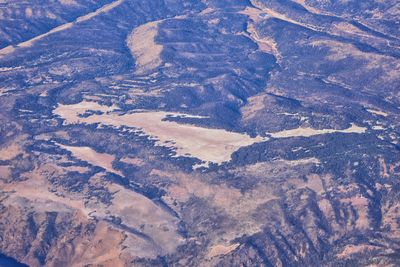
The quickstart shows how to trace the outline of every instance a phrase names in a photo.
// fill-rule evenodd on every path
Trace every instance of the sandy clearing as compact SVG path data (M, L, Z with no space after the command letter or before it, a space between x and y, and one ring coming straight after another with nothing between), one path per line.
M2 49L0 49L0 56L2 56L6 55L15 51L15 48L11 45L8 46Z
M276 132L268 133L271 137L276 138L302 137L307 137L324 134L339 133L363 133L367 130L366 129L365 127L360 127L352 123L350 127L346 129L341 130L331 129L315 129L307 127L305 128L301 128L287 130Z
M156 43L155 39L158 33L158 24L162 21L154 21L142 25L134 29L127 39L127 45L136 61L137 68L135 71L136 74L144 74L156 68L162 64L161 53L163 49L162 45Z
M383 157L379 157L378 162L379 160L380 168L380 176L385 178L389 178L390 176L390 174L388 172L388 168L384 158Z
M74 0L58 0L61 4L66 5L77 5L77 2Z
M387 117L388 115L388 113L378 110L372 109L367 109L367 111L373 114L382 116Z
M320 164L320 160L319 159L314 157L309 157L311 158L306 158L295 160L278 160L278 162L281 162L291 166L294 166L308 164Z
M242 147L251 145L258 142L262 142L268 139L260 137L252 138L245 134L227 131L222 129L216 129L206 128L188 124L183 124L172 121L163 120L169 116L186 118L194 116L192 115L159 111L138 112L134 113L120 114L110 112L100 115L96 114L80 119L79 114L85 113L87 108L91 110L112 110L113 108L101 106L90 102L89 106L86 102L83 106L80 103L71 105L59 105L53 112L63 118L65 124L84 123L88 124L99 123L102 125L118 127L130 127L142 130L147 135L157 140L156 145L172 148L176 152L176 156L188 156L195 157L203 161L221 164L230 160L233 153Z
M105 125L134 127L143 129L146 134L152 136L158 140L157 144L177 149L176 150L177 156L191 155L204 161L220 164L229 161L233 152L244 146L248 146L256 142L265 140L261 138L252 138L246 135L238 133L230 132L220 129L213 129L205 128L169 121L162 121L171 113L161 112L142 112L140 113L134 113L117 116L115 115L94 115L88 118L87 123L100 123Z
M0 68L0 72L6 72L15 70L22 69L22 67L20 66L16 67L2 67Z
M374 130L378 130L378 131L382 130L386 130L386 128L380 125L374 125L376 126L372 126L373 131Z
M92 101L87 101L85 100L77 104L67 105L65 105L59 104L55 110L54 109L54 113L61 116L62 118L67 119L64 121L68 124L74 124L81 123L82 118L79 118L78 114L79 115L85 114L85 112L90 111L110 112L111 111L118 109L115 105L110 107L105 105L100 105L99 103Z
M225 255L231 252L237 248L240 244L238 243L234 243L236 244L228 245L224 245L220 244L218 245L212 246L207 256L211 258L212 257L218 256L221 255Z
M33 13L33 12L32 8L28 7L25 9L25 16L29 18L32 17Z
M89 147L71 146L64 145L60 144L57 144L58 146L71 152L73 156L79 159L87 162L90 164L101 167L110 172L118 175L123 176L123 175L120 171L116 170L112 167L112 163L115 159L115 157L114 156L109 154L96 152L96 151Z

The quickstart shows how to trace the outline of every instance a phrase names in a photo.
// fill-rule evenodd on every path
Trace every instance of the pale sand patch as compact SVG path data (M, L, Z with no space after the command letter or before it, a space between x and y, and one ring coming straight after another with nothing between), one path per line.
M379 160L380 168L380 176L384 178L388 178L390 177L390 173L389 175L387 165L384 158L383 157L379 157L378 162Z
M237 248L240 244L238 243L234 243L236 244L228 245L224 245L220 244L213 246L212 246L207 255L207 256L211 258L217 256L221 255L225 255L231 252Z
M28 7L25 9L25 16L29 18L32 17L33 13L33 12L32 8Z
M46 14L47 18L53 19L57 19L57 16L53 13L49 11L47 11Z
M6 72L19 69L22 69L22 67L20 66L16 67L0 67L0 72Z
M192 166L192 169L195 170L202 168L209 168L209 162L204 162L203 160L203 162L195 164Z
M386 128L380 125L376 125L371 127L373 128L371 129L376 130L386 130Z
M288 165L293 166L309 164L319 164L321 163L319 159L314 157L309 157L311 158L306 158L295 160L278 160L279 163L280 161Z
M74 0L58 0L61 4L66 5L77 5L77 2Z
M131 127L140 129L146 134L157 140L156 145L172 148L176 152L176 156L188 156L195 157L203 161L221 164L230 160L233 153L242 147L248 146L258 142L269 140L261 137L252 138L246 134L231 132L221 129L211 129L188 124L183 124L172 121L164 121L168 116L185 118L198 117L192 115L160 111L119 114L110 112L100 115L95 114L82 119L78 115L84 113L87 109L104 111L113 109L113 108L102 106L93 102L89 102L90 104L59 105L53 112L63 118L65 124L84 123L90 124L97 123L102 125L118 127Z
M59 104L55 110L54 109L54 113L60 116L66 120L64 121L68 124L74 124L81 123L82 118L79 118L78 115L81 115L88 111L92 111L109 112L114 110L118 108L115 106L111 106L111 107L104 105L102 105L96 102L92 101L87 101L85 100L81 102L76 104L69 105L65 105Z
M2 49L0 49L0 56L2 56L6 55L15 51L15 48L11 45L8 46Z
M135 72L137 74L144 74L156 68L162 64L161 55L163 49L162 45L156 43L155 39L158 33L158 24L162 21L154 21L142 25L134 29L128 37L127 41L127 45L135 59L137 68Z
M382 116L387 117L388 115L388 113L378 110L372 109L367 109L367 111L373 114Z
M360 127L352 123L350 128L345 129L341 130L331 129L315 129L307 127L305 128L300 128L281 131L278 132L268 133L271 137L276 138L300 137L307 137L324 134L339 133L363 133L367 130L366 129L365 127Z
M208 7L206 8L199 13L199 15L207 15L212 13L216 10L214 8Z
M34 140L41 140L48 141L52 139L54 137L61 138L65 140L70 140L69 133L65 131L56 131L58 132L46 133L40 134L33 137Z
M112 163L115 159L115 156L109 154L96 152L96 151L89 147L71 146L64 145L60 144L57 144L58 146L71 152L74 157L87 162L90 164L101 167L110 172L118 175L123 176L123 175L120 171L116 170L112 167Z

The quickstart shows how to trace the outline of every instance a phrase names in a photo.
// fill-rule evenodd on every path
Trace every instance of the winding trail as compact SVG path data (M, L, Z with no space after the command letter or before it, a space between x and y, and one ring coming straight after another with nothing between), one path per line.
M101 14L106 13L110 11L123 3L126 0L117 0L113 2L105 5L101 7L94 11L79 17L74 20L74 21L63 24L54 28L47 32L32 38L28 40L15 45L10 45L0 50L0 58L13 52L18 48L29 47L34 43L52 34L63 31L72 27L77 24L82 22L87 21Z

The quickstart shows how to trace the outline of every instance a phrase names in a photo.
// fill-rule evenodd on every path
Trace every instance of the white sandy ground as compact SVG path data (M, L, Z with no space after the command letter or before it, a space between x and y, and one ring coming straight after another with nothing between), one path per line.
M271 137L278 138L299 137L307 137L324 134L339 133L364 133L367 129L364 127L360 127L352 123L350 127L346 129L341 130L331 129L315 129L307 127L308 128L299 128L287 130L285 130L277 132L268 133Z
M367 109L367 111L373 114L382 116L387 117L388 115L388 113L378 110L372 109Z
M136 67L135 74L142 75L147 74L163 64L161 56L164 46L156 42L156 38L158 34L158 27L160 23L167 19L160 19L162 20L151 21L143 24L135 28L128 36L126 42L127 46L130 50L132 55L136 61ZM184 15L180 15L168 19L181 19L187 17Z
M120 171L116 170L112 167L112 163L115 159L115 157L114 156L109 154L96 152L96 151L89 147L77 146L68 146L60 144L56 144L62 148L71 152L73 157L80 159L89 163L96 166L100 166L109 172L114 173L118 175L123 176L123 175Z
M155 38L158 33L158 24L162 21L154 21L142 25L134 29L128 37L127 41L127 45L136 61L137 68L135 72L137 74L143 74L151 70L156 68L162 64L161 53L163 49L162 45L156 43Z
M220 255L224 255L229 253L236 249L240 244L239 243L235 243L231 245L224 245L220 244L218 245L212 246L207 256L211 258Z
M257 142L262 142L269 139L260 137L253 138L245 134L227 131L223 129L214 129L179 123L171 121L164 121L168 116L183 117L199 117L192 115L159 111L151 111L122 114L115 112L111 112L114 108L100 105L94 102L89 102L85 101L80 103L71 105L60 105L54 110L54 114L58 115L64 119L66 124L73 124L80 123L89 124L98 123L105 126L124 127L139 129L149 136L157 140L157 145L173 148L176 152L176 156L188 156L195 157L207 163L212 162L218 164L231 160L231 155L241 147L248 146ZM106 112L100 115L94 115L84 118L77 116L88 110L93 110Z
M187 124L164 120L169 117L194 118L205 118L205 117L186 114L160 111L149 111L137 110L133 112L124 114L119 113L116 106L109 107L95 102L83 101L79 103L70 105L58 105L53 112L57 115L64 119L64 124L93 124L98 123L104 126L109 126L117 128L125 127L135 129L134 132L146 135L155 140L157 145L172 148L176 154L175 156L185 156L194 157L202 160L202 163L195 165L194 169L201 167L206 167L211 163L221 164L230 161L233 153L242 147L248 146L258 142L264 142L270 139L267 137L262 137L258 136L254 138L242 133L232 132L221 129L213 129ZM348 129L315 129L308 127L304 127L276 132L266 133L273 138L306 137L324 134L341 133L363 133L368 129L352 124ZM85 117L78 117L88 111L100 111L104 114L95 114Z
M37 41L42 39L50 35L70 28L76 24L82 22L89 20L103 13L106 13L123 3L126 0L118 0L108 4L107 4L101 7L95 11L77 18L75 21L63 24L57 27L56 27L45 33L37 36L24 42L22 42L18 44L14 47L11 45L6 47L2 49L0 49L0 57L6 55L15 51L15 47L29 47L34 43ZM69 1L64 1L67 2Z

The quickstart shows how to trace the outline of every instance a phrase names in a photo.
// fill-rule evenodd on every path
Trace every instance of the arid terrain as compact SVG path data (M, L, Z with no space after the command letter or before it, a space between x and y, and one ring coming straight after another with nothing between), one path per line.
M208 266L400 266L400 2L396 0L379 1L367 0L42 0L0 0L0 267L45 267Z

